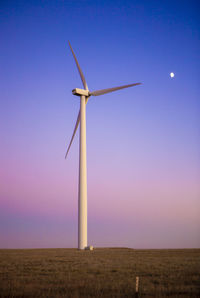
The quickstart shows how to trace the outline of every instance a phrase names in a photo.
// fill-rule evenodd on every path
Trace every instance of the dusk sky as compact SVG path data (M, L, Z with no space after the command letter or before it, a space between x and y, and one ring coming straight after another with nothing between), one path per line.
M142 85L97 97L90 97L87 106L87 156L88 178L88 245L99 246L118 246L136 248L200 248L200 128L199 73L200 65L199 20L200 6L199 1L190 0L142 1L131 0L95 1L7 1L0 4L0 157L0 248L77 247L78 211L78 182L79 132L76 136L66 161L64 158L73 130L79 109L79 98L72 95L72 88L82 88L82 83L68 45L70 41L91 91L121 85L142 82ZM170 71L175 74L174 78L170 78Z

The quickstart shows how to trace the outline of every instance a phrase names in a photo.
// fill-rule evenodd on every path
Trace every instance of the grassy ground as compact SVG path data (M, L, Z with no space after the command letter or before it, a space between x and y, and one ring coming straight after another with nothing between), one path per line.
M0 250L0 297L110 297L135 297L135 284L136 276L140 277L139 297L200 297L200 249L172 250L138 250L123 248L98 248L93 251L79 251L75 249L45 249L23 250Z

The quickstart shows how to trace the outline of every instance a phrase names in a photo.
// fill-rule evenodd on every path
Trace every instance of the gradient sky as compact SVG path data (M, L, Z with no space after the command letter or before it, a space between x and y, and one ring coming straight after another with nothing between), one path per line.
M90 98L87 107L88 210L88 244L96 246L123 246L135 248L181 248L200 247L200 170L199 71L200 67L199 24L199 1L186 0L146 1L127 0L99 1L9 1L1 1L0 24L0 142L0 248L73 247L77 247L78 147L78 133L75 139L67 160L63 159L72 134L79 108L79 98L72 95L71 90L82 85L67 42L70 41L86 78L90 91L94 90L139 82L143 85L98 97ZM171 79L169 73L174 71L175 77Z

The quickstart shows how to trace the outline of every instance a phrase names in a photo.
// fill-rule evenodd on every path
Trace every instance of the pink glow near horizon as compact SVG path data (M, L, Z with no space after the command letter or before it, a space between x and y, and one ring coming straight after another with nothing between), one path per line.
M170 246L170 235L168 241L158 240L154 234L160 234L162 230L170 229L173 225L180 229L187 226L193 227L193 234L197 230L199 219L198 209L200 204L198 200L199 194L198 185L193 176L189 178L186 172L180 172L175 168L173 172L156 168L146 173L141 171L136 173L132 170L118 167L118 171L112 171L112 166L107 166L105 161L106 172L103 165L99 165L100 170L96 167L89 166L88 193L88 221L90 225L88 229L97 245L106 245L111 244L108 236L97 228L105 229L106 222L113 234L113 245L117 241L115 236L119 233L121 240L121 245L131 245L130 237L132 228L137 239L136 247L145 246L154 247L150 240L143 241L134 229L137 225L146 237L148 233L146 231L148 227L154 230L152 237L156 247ZM4 169L0 184L1 188L1 209L15 219L16 215L36 223L39 215L42 227L45 221L53 224L56 220L55 228L52 232L55 237L57 233L57 244L63 246L76 246L77 208L77 194L78 172L77 163L72 176L70 170L66 169L66 161L60 161L56 167L54 163L48 163L42 169L40 165L45 162L37 159L32 161L28 164L24 161L12 161L12 166L9 170L8 163ZM38 229L38 239L36 234L27 246L37 247L42 242L42 246L54 245L49 234L45 242ZM7 243L7 247L12 242L5 233L0 243ZM20 226L14 234L26 233ZM20 236L16 242L11 234L14 243L18 243L17 247L20 247ZM65 237L65 227L71 241ZM62 229L60 229L60 219L62 223ZM184 241L180 241L180 245L184 245ZM70 232L69 226L74 225ZM174 241L175 248L179 245ZM125 239L125 230L128 235ZM26 241L22 240L25 246ZM96 231L93 230L96 225Z

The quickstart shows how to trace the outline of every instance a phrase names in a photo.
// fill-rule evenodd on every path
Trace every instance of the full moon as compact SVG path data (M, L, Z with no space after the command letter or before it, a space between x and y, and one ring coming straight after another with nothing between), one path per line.
M172 78L174 77L174 73L172 71L170 74L171 79Z

